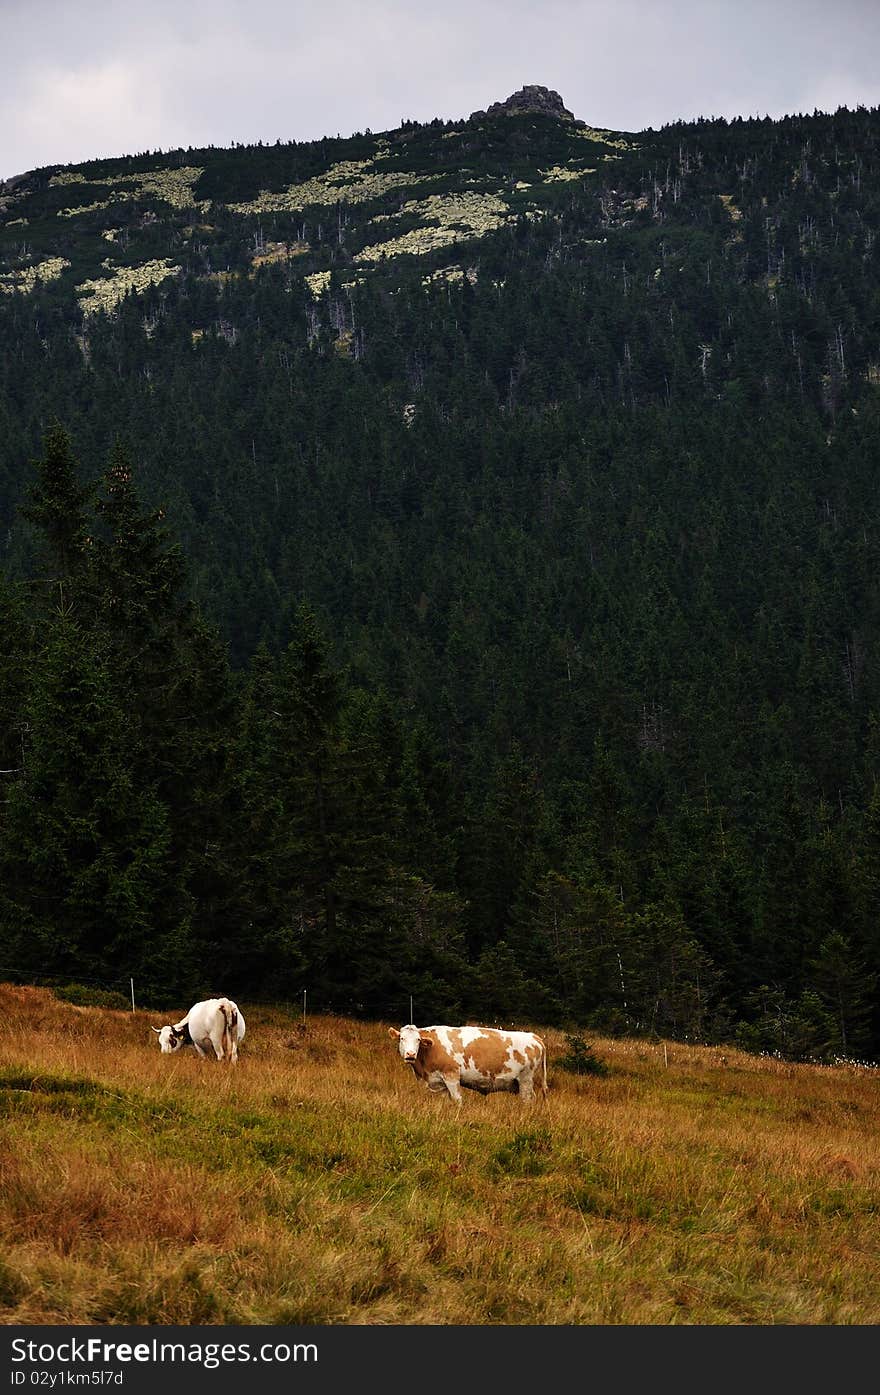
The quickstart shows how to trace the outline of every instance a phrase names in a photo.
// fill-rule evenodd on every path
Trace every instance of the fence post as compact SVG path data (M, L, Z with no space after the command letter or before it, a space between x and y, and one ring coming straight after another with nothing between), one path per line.
M135 1006L134 983L133 978L134 977L130 978L131 1000L131 1010L133 1014L135 1011Z

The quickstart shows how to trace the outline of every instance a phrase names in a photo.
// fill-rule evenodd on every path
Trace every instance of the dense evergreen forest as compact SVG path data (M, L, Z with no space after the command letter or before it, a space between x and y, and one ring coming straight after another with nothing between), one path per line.
M478 1018L727 1041L799 1058L880 1057L880 111L862 109L779 120L705 121L638 133L606 133L549 114L504 112L316 143L157 153L27 174L0 191L0 502L2 518L0 965L24 976L137 984L156 1004L220 989L396 1018Z

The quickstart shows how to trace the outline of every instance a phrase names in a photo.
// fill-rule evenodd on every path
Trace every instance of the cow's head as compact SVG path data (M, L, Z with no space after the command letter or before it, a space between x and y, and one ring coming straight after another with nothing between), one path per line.
M430 1039L423 1036L418 1027L412 1024L407 1024L399 1030L390 1027L389 1033L392 1037L398 1039L400 1054L405 1061L414 1062L417 1058L422 1041L426 1042Z
M161 1029L151 1028L158 1035L160 1050L163 1054L170 1054L176 1051L183 1043L184 1029L176 1030L172 1025L165 1025Z

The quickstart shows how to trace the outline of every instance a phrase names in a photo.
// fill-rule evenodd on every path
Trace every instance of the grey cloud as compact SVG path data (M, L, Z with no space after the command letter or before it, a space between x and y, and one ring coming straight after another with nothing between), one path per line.
M281 139L308 139L370 127L376 131L396 126L401 118L462 117L530 81L557 88L574 113L595 124L631 130L698 115L751 115L877 103L880 50L880 6L869 0L733 0L496 0L448 0L434 7L407 0L339 0L334 6L285 0L156 0L149 6L123 0L0 0L7 59L0 102L0 177L38 165L157 148Z

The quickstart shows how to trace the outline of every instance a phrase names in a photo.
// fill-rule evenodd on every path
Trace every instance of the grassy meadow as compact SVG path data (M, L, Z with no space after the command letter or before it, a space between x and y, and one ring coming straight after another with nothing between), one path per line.
M292 1013L241 1003L249 1026L238 1068L198 1059L191 1051L163 1058L148 1027L156 1015L74 1007L39 989L0 985L0 1323L186 1324L859 1324L880 1322L880 1070L800 1066L713 1048L620 1041L591 1039L608 1076L572 1076L555 1067L564 1037L549 1030L550 1092L547 1105L467 1092L461 1110L416 1082L382 1025L314 1016L303 1031Z

